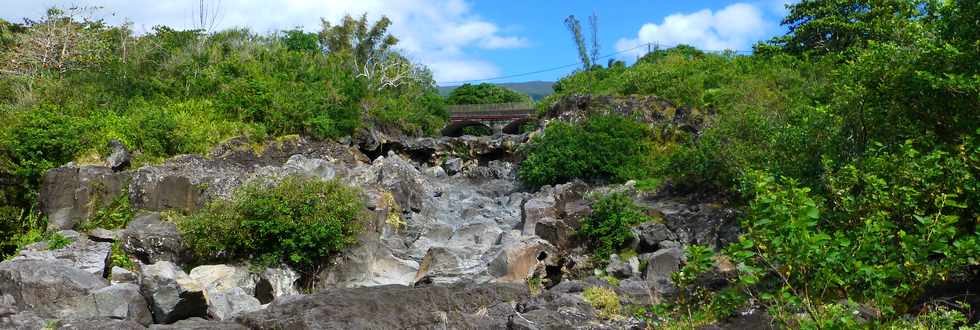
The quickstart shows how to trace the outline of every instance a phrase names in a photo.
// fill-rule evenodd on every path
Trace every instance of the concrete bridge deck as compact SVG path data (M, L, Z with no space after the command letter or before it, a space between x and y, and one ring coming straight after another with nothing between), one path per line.
M450 123L441 132L446 136L462 136L464 128L473 126L486 128L496 133L513 134L519 134L521 125L529 121L535 111L534 104L529 102L516 102L512 103L457 105L452 105L447 108L450 113Z

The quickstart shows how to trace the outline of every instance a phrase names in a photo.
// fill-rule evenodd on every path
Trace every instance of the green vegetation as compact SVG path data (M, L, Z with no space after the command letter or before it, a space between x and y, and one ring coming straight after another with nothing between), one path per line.
M84 163L100 163L108 153L108 140L117 139L135 152L134 166L152 163L177 154L204 153L217 144L234 137L243 136L257 142L272 137L297 134L323 139L343 137L362 127L375 125L413 135L436 134L449 116L428 70L411 62L393 50L398 40L386 32L391 22L385 17L372 24L364 18L345 17L337 25L325 21L319 34L295 30L259 34L246 30L231 30L209 33L199 30L177 30L161 25L144 34L134 34L130 25L113 26L99 20L86 19L92 9L74 8L65 10L52 9L43 17L19 25L0 20L0 149L0 241L1 254L12 254L19 244L12 241L36 227L28 224L41 176L48 170L76 159ZM112 223L99 224L115 226L123 219L98 219Z
M503 87L488 83L482 83L477 85L468 84L464 84L452 90L446 100L447 104L457 105L472 104L487 104L517 102L531 102L528 96Z
M295 177L288 177L274 185L264 182L253 182L238 189L231 200L216 200L194 214L177 220L178 227L187 243L201 260L230 259L251 259L259 264L287 263L308 274L315 272L329 257L354 243L362 225L364 206L359 191L336 181L322 181L318 179Z
M651 220L639 206L635 205L632 199L624 193L612 193L601 197L592 204L593 213L584 220L579 230L579 234L588 239L595 249L596 255L601 259L605 259L620 249L625 242L631 235L630 228L634 225L646 222Z
M57 250L66 247L74 242L71 238L66 237L59 233L52 233L46 238L47 244L47 248L50 250Z
M122 248L121 241L117 241L113 242L111 252L110 258L110 262L112 266L116 266L132 271L136 271L136 265L134 261L130 258Z
M653 149L650 130L644 125L617 115L604 115L590 118L584 122L575 124L557 123L547 126L542 135L534 137L527 146L527 158L522 162L518 175L523 182L534 187L563 183L576 178L592 181L624 182L632 178L644 177L651 172L650 156Z
M129 194L124 190L114 199L107 206L96 211L89 219L78 226L80 231L86 232L93 229L102 228L110 230L124 228L134 216L134 212L129 203Z
M40 213L33 210L23 210L12 207L2 207L0 210L0 235L5 238L0 240L0 259L6 259L14 256L18 254L21 248L29 244L39 241L43 239L47 223L46 218L41 217Z
M489 127L483 126L477 126L467 126L462 129L462 134L464 135L479 136L483 136L492 135L493 131Z
M622 317L622 307L619 300L619 296L611 289L600 287L588 287L583 293L583 298L592 305L595 310L598 317L606 319L617 319Z
M757 45L755 55L711 54L689 47L655 50L630 66L619 64L582 70L559 81L548 103L566 95L585 93L616 95L652 94L672 101L678 105L711 113L699 135L680 139L663 136L634 139L639 144L667 138L634 163L605 160L610 164L630 164L616 182L630 179L653 183L663 177L675 187L695 191L716 191L734 196L733 203L743 208L741 240L719 252L737 265L737 277L727 290L689 294L685 306L658 309L692 324L726 317L749 297L763 303L783 326L826 329L855 327L854 304L881 311L881 317L864 326L887 328L955 327L964 324L962 313L971 309L955 302L942 308L919 301L936 284L976 282L980 247L977 206L980 202L980 129L980 27L976 23L980 8L975 1L925 1L912 0L844 1L803 1L789 6L788 35ZM543 150L531 150L521 178L537 186L582 177L580 169L555 162L542 166ZM568 124L553 125L533 143L576 164L583 159ZM686 269L677 280L692 280L700 269ZM647 171L633 171L633 164L652 164ZM903 318L912 311L922 311L916 319Z

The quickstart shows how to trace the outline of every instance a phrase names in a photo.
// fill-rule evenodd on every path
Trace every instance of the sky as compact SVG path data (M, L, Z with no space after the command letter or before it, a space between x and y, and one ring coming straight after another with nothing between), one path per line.
M588 16L595 13L598 18L598 36L603 64L609 57L629 62L646 52L648 43L668 47L679 44L689 44L704 50L750 50L753 43L784 33L778 22L786 13L784 5L791 0L708 1L704 0L614 0L594 1L572 0L270 0L205 0L205 12L218 14L208 27L214 30L236 27L247 27L259 33L296 28L319 31L321 17L335 23L346 14L359 15L366 12L372 20L386 14L393 22L390 32L401 40L397 47L410 58L429 67L439 85L456 85L468 82L515 82L537 80L554 81L576 69L577 52L571 36L563 22L568 15L574 15L582 21L584 33L589 36ZM136 33L147 31L158 24L178 28L198 28L199 0L0 0L0 19L19 22L26 18L41 18L47 8L76 6L99 7L92 15L113 24L131 22Z

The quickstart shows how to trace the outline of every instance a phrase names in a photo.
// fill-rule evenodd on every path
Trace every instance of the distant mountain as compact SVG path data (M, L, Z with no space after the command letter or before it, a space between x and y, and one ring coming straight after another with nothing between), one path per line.
M496 85L529 95L536 101L541 99L553 93L553 82L541 81L528 81L530 82L507 83L496 83ZM439 89L440 94L447 97L457 86L440 86Z

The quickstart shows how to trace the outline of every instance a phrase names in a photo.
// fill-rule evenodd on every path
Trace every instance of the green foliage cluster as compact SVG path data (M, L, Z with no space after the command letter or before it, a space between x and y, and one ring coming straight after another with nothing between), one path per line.
M452 90L446 100L447 104L455 105L476 104L488 104L518 102L530 102L531 100L529 96L520 93L507 88L488 83L483 83L475 85L469 84L464 84Z
M483 136L492 135L493 131L489 127L473 125L474 126L467 126L462 129L462 134L464 135L479 136Z
M187 243L201 260L250 258L260 264L287 263L305 272L311 272L327 258L355 242L364 218L364 205L359 191L338 181L324 181L314 178L288 177L277 183L253 182L238 189L231 200L216 200L192 215L177 220L178 227Z
M646 177L651 170L650 156L653 152L650 129L642 124L618 115L598 115L579 123L554 123L545 128L543 134L532 138L526 149L527 157L521 164L518 174L523 183L536 187L564 183L576 178L592 181L605 181L619 183L635 178Z
M62 234L55 232L48 235L46 239L47 243L47 248L50 250L56 250L61 249L70 245L74 242L72 239L62 235Z
M128 223L134 218L134 211L130 205L129 199L129 195L125 190L105 207L99 209L88 219L76 228L83 232L98 228L108 229L109 230L125 228Z
M374 125L415 135L436 134L449 116L428 70L406 60L391 49L398 40L386 33L390 21L386 17L373 24L364 19L344 18L337 26L325 21L320 34L294 30L261 34L239 29L206 33L200 30L177 30L161 25L144 34L134 34L129 25L116 26L83 18L92 16L75 9L49 11L45 17L20 24L0 22L0 152L0 210L2 214L3 253L11 253L16 245L6 239L28 232L26 210L36 203L38 182L45 171L76 159L82 163L98 162L108 154L108 140L117 139L135 152L134 167L182 153L205 153L217 144L240 135L255 141L273 137L298 134L325 139L343 137L362 127ZM403 73L380 69L384 67L411 69L407 79L391 80ZM55 47L36 47L47 43ZM365 66L368 61L379 66Z
M965 307L937 308L911 321L900 316L919 307L922 295L941 282L976 282L980 247L978 204L980 97L980 8L976 1L864 0L802 1L788 6L788 34L757 46L754 55L713 54L686 47L653 51L631 66L613 65L583 70L560 80L550 101L570 94L587 93L621 95L654 94L684 106L712 110L704 129L691 139L657 151L651 178L667 178L675 188L730 192L744 211L741 240L721 251L737 265L738 277L731 290L691 296L695 309L677 314L707 318L725 318L731 306L752 299L763 302L782 324L812 328L853 328L853 307L840 301L850 301L882 311L882 317L870 326L886 328L925 328L933 325L960 326ZM692 269L677 280L690 280L697 269ZM560 146L575 145L563 140Z
M626 193L611 193L597 199L592 205L593 213L582 222L579 233L591 243L595 250L596 255L601 259L605 259L620 249L627 239L631 237L631 226L652 220L642 211Z

